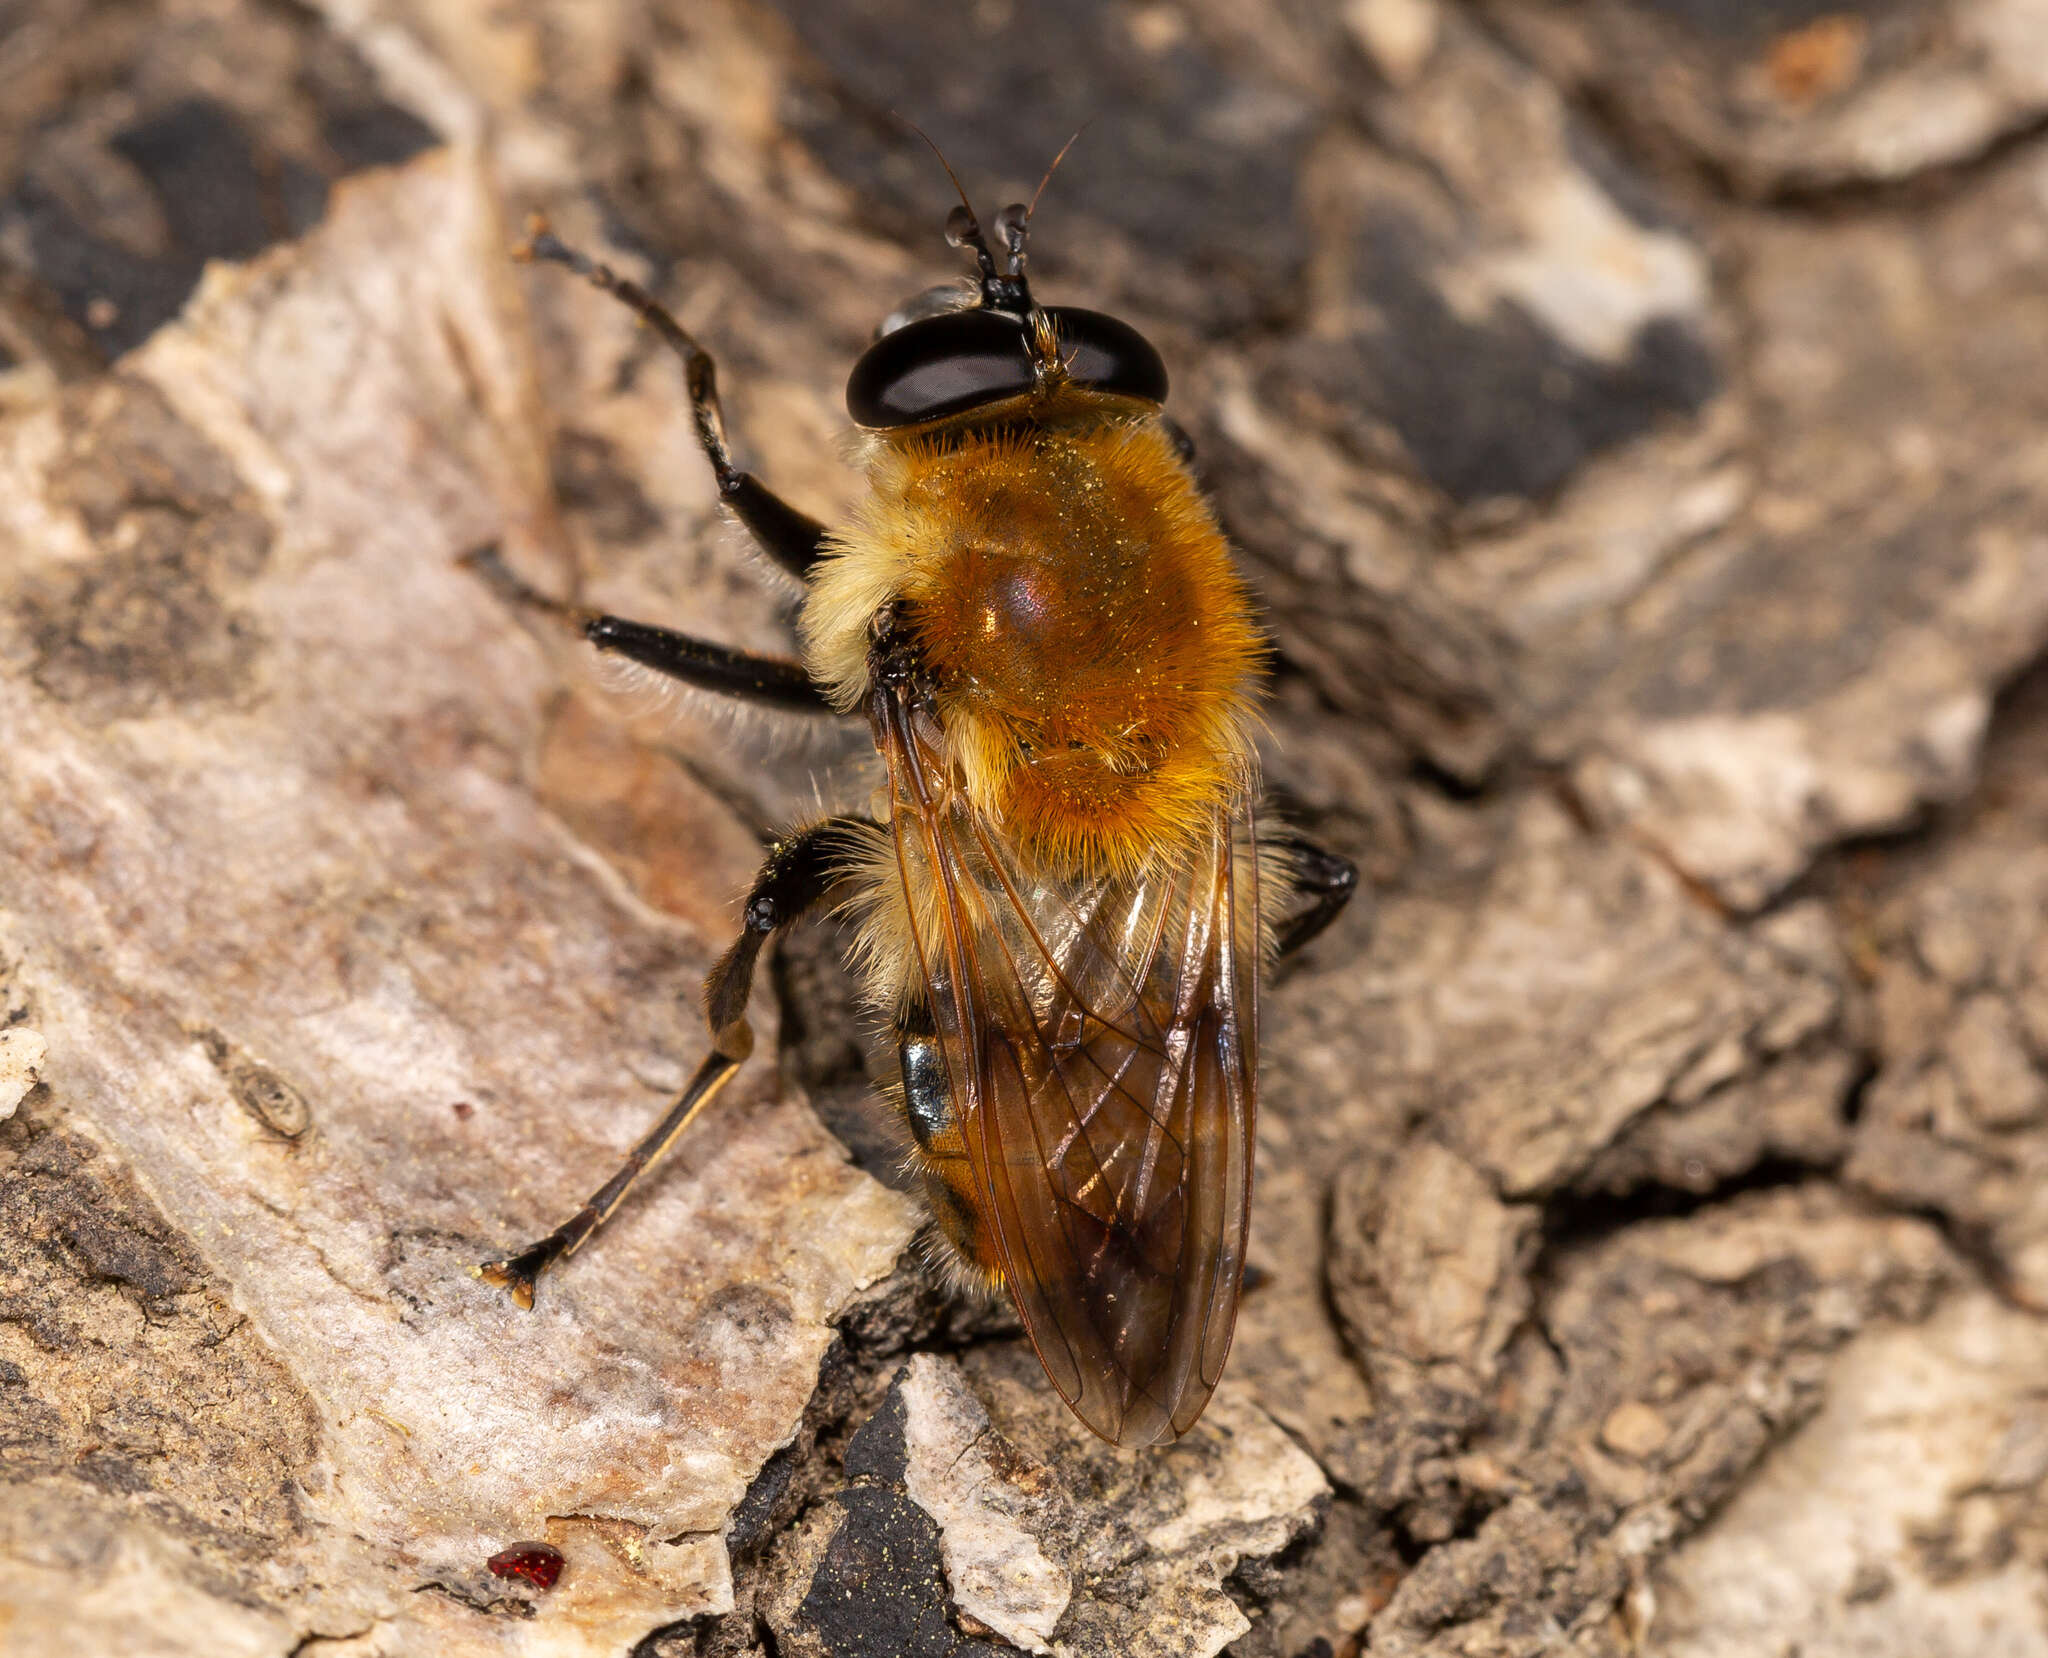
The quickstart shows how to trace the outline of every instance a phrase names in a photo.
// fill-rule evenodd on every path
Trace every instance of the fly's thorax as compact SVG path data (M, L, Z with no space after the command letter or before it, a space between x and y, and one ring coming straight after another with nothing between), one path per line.
M1128 868L1205 834L1215 808L1242 773L1245 717L1265 648L1225 542L1166 431L1154 416L1017 424L878 444L871 465L872 499L814 582L804 621L810 666L850 708L864 695L870 619L885 605L899 605L912 631L959 783L974 806L1034 857L1057 869Z

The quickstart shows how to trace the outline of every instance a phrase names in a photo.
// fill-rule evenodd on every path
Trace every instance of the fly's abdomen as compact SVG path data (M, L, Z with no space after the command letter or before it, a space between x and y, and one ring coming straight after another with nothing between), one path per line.
M967 1157L937 1034L904 1027L897 1032L903 1091L903 1106L913 1142L911 1160L923 1178L928 1202L939 1231L964 1265L985 1285L992 1288L1003 1283L993 1244L979 1219L971 1166Z

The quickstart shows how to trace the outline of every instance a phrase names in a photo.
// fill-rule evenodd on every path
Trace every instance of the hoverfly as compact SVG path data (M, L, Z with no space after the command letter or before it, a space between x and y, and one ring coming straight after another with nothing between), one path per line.
M832 816L777 841L745 900L743 928L703 988L712 1049L663 1119L574 1218L521 1253L478 1269L530 1307L537 1276L581 1245L752 1050L745 1010L757 957L770 937L831 897L858 919L857 968L900 1062L886 1093L904 1121L940 1235L975 1280L1007 1291L1052 1384L1084 1424L1114 1445L1167 1443L1191 1429L1221 1379L1244 1273L1253 1172L1259 982L1265 967L1330 924L1356 884L1351 864L1296 837L1261 838L1250 716L1264 671L1265 639L1224 538L1190 471L1191 446L1164 413L1168 376L1157 350L1129 324L1093 310L1039 305L1026 278L1027 205L1004 208L987 238L963 191L945 235L976 260L976 281L921 295L885 321L846 386L870 493L851 523L828 531L732 462L710 355L646 292L536 226L525 255L565 266L630 306L682 359L696 432L725 504L771 558L805 584L800 664L545 600L487 559L483 568L512 598L571 618L595 646L697 687L789 711L866 718L884 774L876 816Z

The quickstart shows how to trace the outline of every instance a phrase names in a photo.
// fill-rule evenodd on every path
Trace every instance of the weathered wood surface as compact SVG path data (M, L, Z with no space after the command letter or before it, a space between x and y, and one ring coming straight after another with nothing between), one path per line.
M0 1640L6 1653L1063 1654L1989 1654L2048 1653L2048 235L2048 15L2035 0L1870 4L1359 0L1343 6L758 0L18 2L0 9ZM754 467L820 515L851 503L838 388L877 316L949 274L943 178L891 109L927 125L989 207L1026 192L1072 129L1093 119L1040 210L1033 268L1050 296L1120 311L1151 333L1278 641L1267 769L1289 812L1362 863L1370 892L1269 994L1254 1273L1228 1383L1199 1433L1169 1453L1110 1453L1064 1416L1001 1312L954 1301L925 1272L832 927L793 940L763 983L762 1058L602 1240L519 1315L465 1272L578 1199L702 1051L690 1001L768 829L867 788L860 734L772 731L652 694L510 616L455 559L491 536L535 582L743 645L786 648L791 596L719 519L668 361L603 298L504 257L530 209L654 285L721 356L737 439ZM554 1540L569 1568L545 1596L482 1563L516 1537Z

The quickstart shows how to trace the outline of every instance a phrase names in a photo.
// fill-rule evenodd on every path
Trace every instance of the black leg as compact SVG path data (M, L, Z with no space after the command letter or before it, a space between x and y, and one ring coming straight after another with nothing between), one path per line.
M565 1224L513 1256L478 1266L476 1276L509 1290L518 1306L532 1308L536 1281L549 1267L573 1254L613 1214L639 1176L665 1152L751 1053L754 1038L744 1015L755 961L771 933L802 918L844 874L873 826L860 819L827 820L775 844L749 894L741 936L707 977L704 995L713 1038L712 1049L666 1113L608 1181Z
M1180 424L1170 416L1162 414L1158 417L1180 460L1186 465L1192 467L1196 458L1196 449L1192 438Z
M463 562L487 580L508 603L562 619L579 628L596 648L622 656L693 687L788 711L831 715L833 708L799 663L718 645L671 630L564 604L527 585L505 564L495 544L487 544L465 555Z
M723 1041L726 1030L744 1026L744 1011L750 996L753 972L762 947L774 932L797 921L823 899L833 885L848 874L880 831L872 820L836 816L774 843L747 897L741 934L708 975L704 988L704 1009L715 1039Z
M1284 957L1297 951L1323 932L1346 906L1356 889L1357 868L1348 860L1298 836L1288 836L1280 843L1290 862L1296 894L1309 901L1306 908L1283 925L1277 943L1277 955Z
M715 362L669 312L640 287L560 241L536 219L520 256L561 264L624 303L654 329L682 361L698 440L713 468L721 497L772 560L799 579L806 579L822 553L826 527L792 507L732 462L717 390Z
M582 619L584 636L599 649L622 656L683 683L752 702L796 712L830 714L834 709L799 663L701 641L676 631L595 613Z

